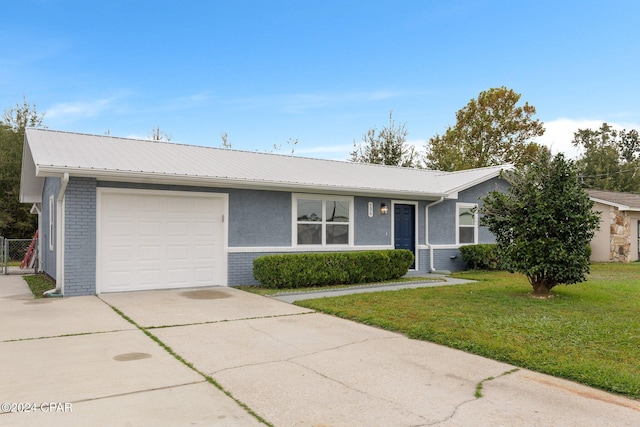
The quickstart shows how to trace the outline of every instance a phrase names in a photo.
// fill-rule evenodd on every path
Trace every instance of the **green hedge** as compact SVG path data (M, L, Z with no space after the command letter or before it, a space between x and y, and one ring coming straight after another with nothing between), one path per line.
M359 283L369 283L400 278L406 274L414 259L413 252L406 250L383 250L379 251L366 251L269 255L256 258L253 263L253 277L263 285L270 288L291 288Z
M461 246L459 249L463 259L467 264L468 268L472 269L487 270L499 270L504 269L503 263L501 261L497 244L477 244L475 245L471 245Z

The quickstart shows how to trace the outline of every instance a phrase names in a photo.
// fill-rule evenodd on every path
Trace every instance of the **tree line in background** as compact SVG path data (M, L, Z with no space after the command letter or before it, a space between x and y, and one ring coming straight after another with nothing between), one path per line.
M31 238L37 227L37 216L30 213L31 206L20 203L19 198L21 170L24 135L26 127L43 127L44 114L39 114L35 105L31 105L23 98L23 105L18 104L5 110L0 122L0 236L12 238Z
M364 134L360 143L354 142L354 149L349 160L355 162L453 171L511 163L517 167L531 164L549 149L535 141L545 132L543 123L534 117L537 109L527 103L518 106L521 95L504 86L482 92L456 113L456 122L441 135L437 134L427 141L424 154L418 152L415 147L407 142L408 131L405 123L397 124L391 111L388 125L380 129L373 127ZM614 191L640 193L640 138L637 130L616 130L604 122L599 129L578 129L571 142L582 151L575 163L582 187ZM0 121L0 236L19 238L30 238L36 227L36 217L29 213L31 207L19 203L20 173L25 127L44 127L44 115L37 112L36 106L23 99L23 103L6 109ZM149 133L149 140L170 141L172 137L158 126ZM284 146L275 144L273 152L289 150L293 153L298 139L289 139ZM221 135L223 148L231 148L227 133Z
M500 87L481 92L478 96L457 112L455 125L448 127L444 134L431 137L425 147L425 154L421 155L407 140L406 122L396 126L391 113L389 126L378 131L374 126L364 134L360 143L354 142L354 150L351 154L351 161L358 162L453 171L492 166L509 163L517 167L529 165L549 148L536 142L536 138L542 136L545 130L542 122L534 117L536 111L535 107L526 103L518 107L521 95L505 87ZM582 187L612 191L640 193L640 138L637 130L615 130L606 122L598 129L578 129L571 142L582 150L575 162Z

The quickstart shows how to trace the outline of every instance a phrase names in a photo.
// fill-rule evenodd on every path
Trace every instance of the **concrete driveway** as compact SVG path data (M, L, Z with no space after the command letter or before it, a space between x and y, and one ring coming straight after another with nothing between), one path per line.
M514 372L512 366L429 343L409 339L401 335L314 312L279 301L228 288L123 293L36 302L19 293L0 299L0 373L3 379L2 401L12 402L72 402L73 413L0 414L0 425L23 425L28 421L67 425L254 425L259 422L236 402L240 401L269 423L278 426L632 426L640 425L640 402L521 369ZM177 360L142 331L138 325L194 367L197 372ZM206 381L208 376L238 400L234 401ZM108 306L113 306L137 324L127 322ZM481 398L474 397L478 383L483 385ZM0 276L0 296L7 281Z

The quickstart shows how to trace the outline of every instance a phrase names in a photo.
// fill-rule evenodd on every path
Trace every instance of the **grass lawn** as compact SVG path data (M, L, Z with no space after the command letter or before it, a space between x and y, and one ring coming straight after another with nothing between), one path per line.
M593 264L588 281L568 286L560 285L552 290L553 298L538 299L529 297L532 289L524 276L505 272L462 272L454 276L480 281L472 284L352 295L301 301L298 305L406 334L411 338L430 341L529 369L572 380L588 385L634 398L640 398L640 263L627 264Z
M27 282L33 294L35 299L43 298L43 293L48 290L55 289L56 284L51 278L43 274L38 274L32 275L23 276L25 281Z

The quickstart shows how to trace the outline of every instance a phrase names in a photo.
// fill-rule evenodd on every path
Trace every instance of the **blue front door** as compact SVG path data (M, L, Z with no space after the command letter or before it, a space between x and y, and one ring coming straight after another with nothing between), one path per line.
M395 249L408 249L416 255L415 240L415 205L401 204L394 204L394 245ZM410 268L415 269L415 261Z

